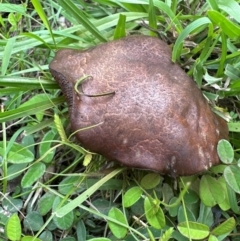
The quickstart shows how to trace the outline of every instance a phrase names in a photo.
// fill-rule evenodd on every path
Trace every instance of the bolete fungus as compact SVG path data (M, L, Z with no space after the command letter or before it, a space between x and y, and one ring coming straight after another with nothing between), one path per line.
M216 147L219 140L228 138L228 130L226 122L211 111L210 107L195 83L178 65L171 62L171 52L167 44L155 37L141 36L132 36L102 44L84 51L68 49L59 50L50 65L51 73L60 86L67 100L69 107L71 124L73 131L80 130L75 134L83 146L106 157L110 160L115 160L127 166L142 169L146 169L173 176L190 175L205 171L210 167L219 163ZM91 128L85 128L94 125L96 126Z

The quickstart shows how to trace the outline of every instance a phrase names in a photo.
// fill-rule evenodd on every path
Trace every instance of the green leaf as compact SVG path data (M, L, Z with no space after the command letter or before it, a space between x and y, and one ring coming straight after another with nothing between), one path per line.
M2 62L1 67L1 75L4 76L6 74L8 66L9 66L12 50L14 46L16 39L17 38L9 38L6 45L4 49Z
M180 206L180 202L176 205L172 206L168 208L169 214L171 217L176 217L178 213L178 210ZM178 198L176 197L172 197L170 200L169 205L176 203L178 200Z
M2 200L2 204L1 206L8 212L12 213L19 212L23 207L23 200L21 199L14 198L10 196L7 196L9 197Z
M207 206L212 207L217 204L221 203L225 198L224 191L222 187L215 178L212 177L207 175L205 175L201 178L200 185L200 197L203 203Z
M23 241L42 241L42 240L35 237L29 236L25 236L20 240Z
M124 169L120 168L113 171L104 177L80 195L78 197L71 201L67 204L56 211L56 215L59 217L61 217L65 215L67 213L71 211L78 206L87 199L88 199L90 195L100 188L103 184L122 171Z
M46 15L44 10L43 9L39 0L31 0L32 3L36 11L43 22L46 28L51 32L51 28L49 24L48 19Z
M35 95L27 101L20 105L19 108L33 105L37 105L42 102L45 101L49 101L50 97L50 95L44 94L38 94L36 95ZM39 121L42 121L44 115L44 111L39 112L35 113L36 116Z
M39 199L38 204L37 211L43 216L47 214L52 208L55 197L55 195L51 193L47 193L45 194Z
M227 164L232 163L232 162L234 158L234 151L230 143L226 140L220 140L218 143L217 147L217 151L220 159L223 163Z
M233 18L240 23L240 17L239 13L240 11L240 7L238 2L233 0L218 0L218 4L220 9L221 9L227 13L228 13L231 18Z
M141 183L141 186L145 189L152 189L156 187L160 182L161 180L161 176L157 173L150 173L146 175L142 178L140 185Z
M157 229L161 229L165 227L165 217L163 212L161 208L156 200L152 200L148 197L146 197L144 201L144 209L147 220L151 226L152 226Z
M126 19L126 15L121 14L120 13L119 18L114 34L114 40L119 39L126 36L126 31L125 27Z
M41 112L52 107L61 103L64 103L64 97L57 97L59 98L55 98L44 101L40 100L37 103L29 105L29 106L20 107L16 109L7 111L2 113L0 113L0 123L9 121L24 117L31 115L35 115L36 113Z
M24 228L26 228L31 231L38 231L43 227L44 223L43 218L38 212L34 211L33 212L29 212L26 216L23 221L24 225Z
M5 228L8 239L12 240L10 241L20 240L22 231L21 228L21 223L19 218L17 214L16 213L14 214L9 218Z
M126 236L127 232L128 231L126 227L121 226L118 224L114 223L110 221L108 221L108 224L110 229L114 236L118 239L122 239ZM127 225L127 222L125 217L123 213L118 209L114 207L109 211L108 216L110 217L117 220L119 222L124 223L122 224Z
M209 227L213 226L214 220L212 209L211 207L208 207L201 202L200 205L199 216L197 220L198 223L202 223L208 226Z
M181 32L174 45L172 55L172 61L175 62L176 62L177 59L179 59L181 52L182 48L182 44L184 40L185 39L186 39L191 32L197 29L202 26L207 25L209 25L209 28L212 28L211 23L211 22L207 17L203 17L201 18L200 18L191 23Z
M42 140L39 146L39 153L40 157L43 157L42 161L46 163L50 163L52 160L55 154L56 148L51 148L52 144L52 140L53 141L56 134L53 130L49 130L51 131L46 132L42 139Z
M74 217L73 211L68 212L68 213L61 217L57 217L55 214L53 218L54 223L58 228L62 230L66 230L70 228L73 225ZM56 197L54 200L53 207L53 211L54 213L57 209L58 211L58 207L61 201L61 199L60 197Z
M171 238L174 231L174 228L172 227L170 228L168 228L161 237L159 241L167 241Z
M88 241L112 241L110 239L106 238L95 238L91 239L86 240Z
M240 79L240 71L234 66L230 64L227 64L224 71L224 74L233 80L237 80ZM231 85L232 88L235 85Z
M240 132L240 122L236 122L232 123L228 123L228 127L230 132Z
M230 233L235 227L236 223L234 218L232 217L228 219L219 225L211 231L212 234L216 236L218 236Z
M157 30L157 22L156 18L155 9L153 2L153 0L149 0L149 18L148 16L149 21L149 25L153 30ZM156 32L150 31L150 35L152 36L156 36L158 34L154 33Z
M235 191L235 192L240 193L240 168L236 166L227 166L224 171L224 177L229 186Z
M75 176L69 176L63 179L59 184L59 185L58 189L61 194L66 195L71 191L75 189L75 192L73 193L79 193L83 191L85 186L81 185L82 179L83 178L77 175Z
M63 7L66 12L74 18L77 22L81 24L91 33L102 42L106 42L107 40L102 34L94 25L93 23L89 21L89 20L85 15L84 11L79 9L75 4L71 1L58 0L59 4Z
M84 166L88 166L90 163L92 159L92 154L88 153L84 156L83 164Z
M178 229L182 235L183 235L188 238L195 239L193 240L198 240L205 239L209 234L209 227L203 224L195 222L184 222L177 225ZM188 227L189 224L189 229Z
M186 214L185 216L185 211L183 207L184 206L180 206L178 210L178 221L179 223L182 222L186 221L186 217L187 215L187 220L192 221L196 221L196 218L191 210L187 207L186 208Z
M220 203L219 204L219 208L220 206L221 210L226 211L229 209L230 209L230 204L228 194L227 188L227 184L223 176L222 176L218 178L218 181L221 185L224 191L225 199Z
M142 189L136 186L131 188L124 194L123 199L123 205L125 208L128 207L132 206L135 203L139 200L142 194Z
M32 152L28 149L19 144L15 143L13 143L13 144L9 152L8 151L7 161L10 163L19 164L32 162L34 160L34 156ZM0 155L3 156L4 156L3 142L1 140L0 145ZM8 143L7 144L8 146Z
M14 13L17 12L15 13L25 14L26 12L26 5L24 4L15 4L5 3L1 3L0 6L0 12L5 12L10 13L10 12Z
M209 18L210 18L212 22L219 26L222 30L229 38L233 39L239 36L240 34L240 27L232 22L225 16L219 12L218 12L214 10L209 10L207 14Z
M208 241L218 241L218 238L217 237L210 234L209 239L208 237Z
M240 214L240 212L238 204L238 200L236 196L236 194L232 188L228 185L226 185L226 187L228 195L229 203L232 211L237 214Z
M21 184L23 188L26 188L32 186L34 182L35 182L45 173L46 167L44 163L38 162L40 163L36 163L31 166L23 177L21 181Z
M85 225L82 219L80 220L79 220L76 226L77 234L77 239L80 240L85 241L87 236L87 233Z

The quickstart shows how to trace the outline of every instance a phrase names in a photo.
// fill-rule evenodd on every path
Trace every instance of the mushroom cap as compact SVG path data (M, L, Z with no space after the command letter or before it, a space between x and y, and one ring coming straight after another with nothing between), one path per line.
M171 51L167 44L155 37L143 36L130 36L121 39L102 44L84 51L65 49L59 50L50 65L50 71L60 86L67 99L70 111L70 120L73 131L80 130L75 134L82 146L100 154L111 160L115 160L129 167L149 170L173 176L191 175L205 171L210 167L219 163L216 147L219 140L228 138L228 128L226 122L211 111L210 107L193 80L176 64L171 62ZM82 94L77 93L74 89L75 84L84 76L89 76L79 84L78 89ZM108 95L100 95L108 92ZM91 128L86 127L97 125Z

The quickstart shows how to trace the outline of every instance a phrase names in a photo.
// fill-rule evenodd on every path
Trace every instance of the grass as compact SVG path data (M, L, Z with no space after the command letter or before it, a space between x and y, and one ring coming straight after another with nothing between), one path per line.
M240 170L239 165L240 131L239 108L240 75L239 62L240 10L239 1L230 0L226 1L211 0L203 1L175 1L121 0L72 1L52 0L42 1L32 0L16 4L1 0L0 9L0 37L0 85L1 111L0 115L1 131L0 155L1 167L0 185L1 189L0 218L0 240L41 240L45 241L58 240L64 241L87 240L97 241L122 240L162 240L240 240L239 216ZM228 125L230 132L229 141L219 142L218 149L222 164L213 168L205 174L175 179L144 171L127 169L108 162L102 157L89 152L75 142L68 124L67 106L58 86L49 73L48 65L57 49L69 47L77 49L85 49L101 43L136 33L158 36L168 43L172 49L172 60L179 63L194 80L212 104L216 112L228 121ZM152 31L145 27L143 23L147 24Z

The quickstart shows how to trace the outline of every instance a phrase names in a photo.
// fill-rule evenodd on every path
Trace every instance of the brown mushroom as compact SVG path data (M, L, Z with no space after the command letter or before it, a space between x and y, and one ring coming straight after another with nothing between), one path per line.
M228 137L228 130L226 122L212 112L207 102L196 85L178 65L171 62L171 52L167 44L157 38L145 36L130 36L119 40L108 42L84 51L65 49L58 51L50 66L50 71L60 86L67 99L70 111L71 126L74 131L95 125L94 127L77 132L76 136L84 147L101 154L110 160L116 160L125 165L131 167L150 170L171 176L190 175L205 171L210 167L219 163L216 147L219 140Z

